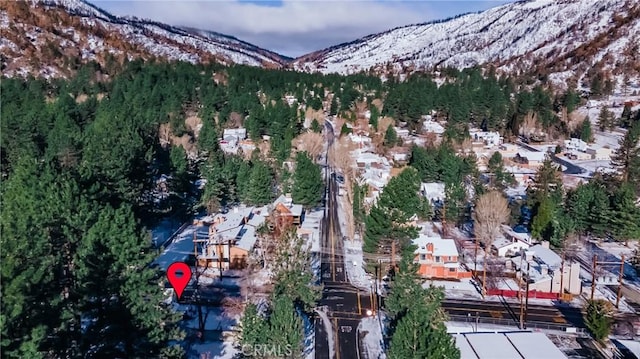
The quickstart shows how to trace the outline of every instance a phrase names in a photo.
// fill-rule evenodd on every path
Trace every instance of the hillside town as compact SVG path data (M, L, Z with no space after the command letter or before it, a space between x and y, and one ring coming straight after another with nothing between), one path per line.
M327 7L311 2L151 2L143 4L77 0L39 0L0 3L0 98L0 197L0 298L0 352L3 358L92 358L235 359L247 358L358 359L607 359L640 358L640 61L639 54L640 4L626 0L529 0L503 3L438 4L440 20L428 2L340 2ZM248 38L242 40L204 27L224 25Z

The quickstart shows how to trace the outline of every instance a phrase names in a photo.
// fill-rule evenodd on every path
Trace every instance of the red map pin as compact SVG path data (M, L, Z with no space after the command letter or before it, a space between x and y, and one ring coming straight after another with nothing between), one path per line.
M168 267L167 272L167 277L169 282L174 289L179 300L183 292L191 278L192 273L190 267L186 263L182 262L174 262Z

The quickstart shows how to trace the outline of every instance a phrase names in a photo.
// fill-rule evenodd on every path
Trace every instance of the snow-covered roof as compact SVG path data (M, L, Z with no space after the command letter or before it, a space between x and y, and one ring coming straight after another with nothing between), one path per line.
M215 225L218 234L232 229L237 228L241 225L245 217L248 217L252 213L253 207L245 207L239 208L237 207L225 214L220 214L216 215L214 221L220 218L224 221Z
M437 182L431 183L426 183L422 182L420 188L421 192L427 199L432 200L445 199L445 184Z
M551 268L557 268L561 266L562 262L561 257L550 249L545 247L541 245L536 245L528 249L533 253L534 257L538 258L539 260L543 262Z
M532 161L541 162L545 160L547 155L545 152L537 151L539 152L529 151L521 151L517 154L522 157L527 158L528 161Z
M256 232L256 228L252 226L248 225L244 225L242 229L239 234L241 239L236 243L236 247L237 247L246 251L251 251L254 247L257 240Z
M283 195L279 196L274 202L274 206L278 204L281 204L288 208L291 213L295 216L301 216L303 211L303 206L299 204L293 204L292 200L290 197Z
M435 256L458 256L458 251L454 239L445 239L438 237L431 237L421 234L419 237L413 240L413 244L417 246L415 253L420 254L425 254L429 253ZM427 244L433 244L433 252L427 251Z
M530 332L480 333L463 333L454 335L456 346L460 349L461 359L505 359L528 358L563 359L567 358L544 333L538 332Z

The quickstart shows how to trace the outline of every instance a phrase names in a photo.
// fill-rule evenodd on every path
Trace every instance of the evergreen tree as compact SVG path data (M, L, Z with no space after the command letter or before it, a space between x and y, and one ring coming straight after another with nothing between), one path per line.
M513 174L505 170L503 161L501 153L497 151L493 153L488 162L488 168L489 172L493 175L491 179L492 186L498 189L503 190L509 186L513 186L516 182Z
M626 128L630 128L633 124L632 119L631 107L629 104L625 104L619 120L619 123L620 127Z
M296 156L296 168L294 173L293 182L292 198L294 202L309 207L319 203L322 198L323 190L323 184L321 170L319 165L313 163L313 162L306 152L298 152Z
M317 120L318 119L313 119L313 120L310 127L311 130L316 133L320 133L322 132L322 128Z
M414 215L420 212L422 202L418 194L420 189L420 179L416 170L411 167L407 167L397 176L391 179L384 189L377 202L371 209L365 220L364 250L370 253L378 250L380 245L388 245L393 241L399 241L400 248L405 248L409 239L415 238L417 234L417 228L406 225Z
M273 174L271 168L265 163L261 161L257 161L253 165L247 186L247 195L246 200L248 204L259 206L265 205L271 202L273 198L274 189L273 186Z
M341 128L340 135L340 136L347 135L351 133L352 133L352 129L348 127L346 123L344 123Z
M269 344L276 348L283 351L289 348L296 354L301 353L304 335L302 320L295 309L294 304L289 297L281 296L283 297L276 297L273 301L272 310L269 319Z
M393 126L389 125L386 131L384 136L383 145L386 147L392 147L396 145L398 141L398 137L396 132Z
M248 303L244 310L243 316L240 322L240 335L239 342L241 346L255 347L257 345L264 344L268 339L268 323L262 315L260 314L256 305L252 303Z
M373 105L371 106L370 107L370 114L369 123L376 132L378 128L378 122L380 114L378 109L377 106Z
M447 317L441 307L441 303L444 298L444 294L441 289L435 287L423 288L417 275L417 266L413 262L413 253L407 251L403 256L399 271L394 278L391 284L391 292L386 302L385 306L392 317L391 329L392 333L390 346L388 354L389 358L403 359L408 358L430 358L434 359L445 358L459 358L460 354L455 345L453 337L448 334L444 323Z
M623 183L612 196L612 233L615 239L626 243L627 241L640 239L640 209L636 204L637 199L634 188L628 183Z
M640 174L640 148L637 146L640 138L640 126L635 126L628 130L624 137L619 142L619 146L612 157L611 162L612 166L618 170L622 178L623 182L631 181L635 183L640 179L637 175Z
M613 127L613 115L608 109L606 106L603 106L599 114L598 119L598 127L600 131L604 131L611 130Z
M585 142L592 142L593 138L592 130L591 127L591 123L588 117L582 122L582 123L580 127L580 134L579 138Z

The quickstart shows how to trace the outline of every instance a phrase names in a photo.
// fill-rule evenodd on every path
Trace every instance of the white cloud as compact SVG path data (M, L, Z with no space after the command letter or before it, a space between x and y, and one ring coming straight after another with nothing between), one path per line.
M433 19L435 14L427 2L400 2L392 1L384 2L362 1L310 1L286 0L279 6L266 6L261 4L232 1L94 1L95 4L117 15L131 15L176 25L189 26L235 36L250 43L291 56L297 56L398 26L421 22Z

